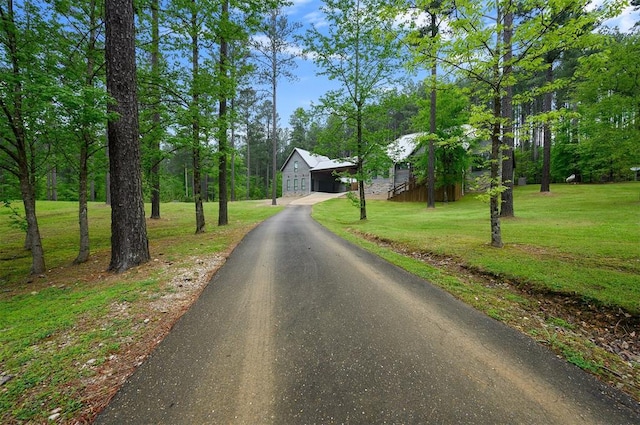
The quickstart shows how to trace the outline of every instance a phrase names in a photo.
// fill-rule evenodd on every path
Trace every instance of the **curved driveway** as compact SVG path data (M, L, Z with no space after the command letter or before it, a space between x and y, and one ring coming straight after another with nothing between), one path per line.
M249 233L192 307L148 359L128 381L97 420L97 424L563 424L640 424L638 404L564 361L521 334L481 314L433 286L332 235L310 218L310 206L290 206Z

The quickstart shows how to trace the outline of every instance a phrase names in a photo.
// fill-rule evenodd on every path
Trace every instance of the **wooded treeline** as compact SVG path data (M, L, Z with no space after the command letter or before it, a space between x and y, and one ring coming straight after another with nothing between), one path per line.
M281 188L276 171L294 146L339 158L347 158L359 164L358 179L362 184L388 165L383 154L388 143L405 133L426 132L425 146L434 148L433 157L418 158L415 166L438 185L450 184L473 165L491 170L488 195L491 200L492 234L499 234L498 215L514 215L510 192L513 182L523 178L547 191L549 183L563 181L573 173L580 182L633 180L632 168L640 164L640 31L622 33L601 26L627 7L638 7L638 0L606 2L597 7L585 0L555 0L550 2L498 0L493 2L433 0L424 1L330 0L323 9L331 28L313 28L302 35L296 23L288 25L281 1L138 0L134 1L139 122L144 198L152 203L152 219L161 217L160 202L189 201L196 204L196 233L206 229L202 201L221 201L219 224L226 224L226 201L275 197ZM96 0L1 1L0 10L0 200L23 199L28 233L24 247L38 251L35 199L78 200L80 205L81 246L76 262L86 261L89 250L86 232L86 201L110 201L107 131L109 97L106 92L104 3ZM311 108L295 110L285 129L275 111L278 80L295 76L291 43L296 31L303 51L318 65L321 74L341 82L342 90L330 92ZM410 81L416 70L430 76L417 84ZM367 217L362 191L359 198L362 219ZM32 270L44 270L44 261ZM491 238L496 247L502 240Z
M267 19L278 4L246 1L232 5L229 23L222 23L220 2L136 0L136 25L141 145L144 152L145 198L149 200L157 187L163 202L194 200L194 192L201 191L205 200L217 199L218 134L220 124L218 95L222 92L229 91L229 118L235 130L232 150L238 157L235 163L234 199L264 198L272 173L267 171L271 136L269 128L272 118L270 95L255 87L258 70L252 61L249 37L267 30ZM106 97L104 55L104 2L88 1L6 2L0 8L3 25L2 66L3 81L12 81L9 74L14 71L27 99L21 103L20 117L30 129L27 142L33 155L34 185L38 199L63 200L79 200L81 163L86 162L88 200L107 201ZM12 141L3 137L0 176L0 199L21 199L21 194L13 168ZM222 31L229 34L228 77L224 77L219 60ZM193 167L193 152L201 155L201 180L194 186ZM11 108L2 115L3 131L11 129L15 110ZM13 67L11 55L14 43L21 50L14 53L20 62ZM4 85L2 101L10 99L11 86ZM247 149L253 159L247 172ZM277 139L286 140L286 132Z
M334 0L325 11L333 31L323 38L318 34L304 38L306 49L323 73L341 82L342 91L329 92L312 111L297 111L293 120L292 140L325 153L350 159L359 165L364 160L365 167L356 174L360 184L375 174L381 163L369 158L403 132L392 131L400 128L427 133L423 139L426 154L412 160L427 177L427 184L449 185L472 164L488 170L482 177L490 207L491 246L502 247L500 218L515 216L512 191L515 180L540 183L542 193L550 190L550 182L600 182L633 180L640 162L640 125L638 41L639 25L624 33L603 25L623 12L628 18L639 2L612 1L595 4L587 0L515 1L436 0L381 2L374 0ZM399 84L388 78L388 70L399 62L430 75L418 89L393 90ZM407 122L394 116L395 111L414 111ZM367 218L363 192L359 198L361 219ZM374 87L365 100L357 95L363 87ZM373 14L380 24L374 28L367 27ZM363 40L374 40L376 48L367 47ZM397 53L385 57L389 47Z

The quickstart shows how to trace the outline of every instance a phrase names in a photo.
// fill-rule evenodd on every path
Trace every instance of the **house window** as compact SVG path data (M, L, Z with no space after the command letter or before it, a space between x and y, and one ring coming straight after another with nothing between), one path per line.
M301 178L301 190L304 191L306 189L305 184L305 178Z
M297 191L298 189L298 179L294 179L294 191Z
M294 172L297 172L298 170L298 161L294 161Z
M290 191L291 189L291 183L290 179L287 179L286 188L287 191Z

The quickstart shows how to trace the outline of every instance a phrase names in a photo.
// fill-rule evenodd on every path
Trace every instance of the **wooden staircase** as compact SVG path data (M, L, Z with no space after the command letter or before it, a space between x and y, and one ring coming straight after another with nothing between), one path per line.
M387 199L398 202L427 202L427 192L426 183L418 183L414 177L409 180L400 184L389 190ZM443 187L435 189L435 198L436 202L455 201L462 197L462 188L460 184L456 184L447 187L445 199L445 188Z

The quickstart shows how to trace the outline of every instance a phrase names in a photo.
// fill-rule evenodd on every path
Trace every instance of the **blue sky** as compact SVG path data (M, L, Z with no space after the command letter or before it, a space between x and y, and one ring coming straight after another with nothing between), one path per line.
M280 126L288 128L290 118L294 110L299 107L307 109L313 103L317 103L318 99L328 91L340 87L337 83L329 81L324 77L316 76L316 68L312 61L300 58L296 60L298 67L293 72L298 76L298 80L291 82L283 80L279 81L277 104L278 113L280 118ZM314 24L319 28L327 25L320 10L323 2L319 0L293 0L293 5L285 10L288 16L289 22L300 22L303 26L302 31ZM605 23L611 27L619 27L621 31L628 31L640 18L640 13L632 11L632 8L627 8L620 16ZM595 0L594 4L601 4L603 0Z
M292 71L298 76L297 81L279 81L277 107L281 126L288 127L290 118L294 110L299 107L307 108L329 90L339 86L324 77L316 76L316 68L312 61L299 58L296 61L298 68ZM293 5L285 10L289 22L300 22L303 26L300 31L303 32L312 25L319 27L326 25L320 10L323 1L317 0L293 0Z

